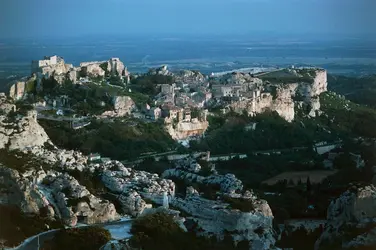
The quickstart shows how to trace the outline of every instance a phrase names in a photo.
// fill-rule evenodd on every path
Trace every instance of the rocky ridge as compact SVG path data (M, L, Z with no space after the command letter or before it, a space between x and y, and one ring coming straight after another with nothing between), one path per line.
M7 161L2 160L0 170L0 198L1 204L12 204L18 206L24 213L38 214L52 218L61 219L66 225L73 226L79 223L91 224L108 222L119 218L120 214L138 217L158 210L153 210L153 206L163 206L165 210L171 205L174 209L165 211L173 214L182 227L185 220L176 209L183 211L188 215L186 219L193 220L201 229L201 233L208 236L213 235L221 239L229 231L235 241L248 240L253 244L257 244L258 249L266 249L273 244L273 234L271 224L273 217L267 203L258 199L249 192L243 193L241 181L232 175L217 175L214 170L213 175L202 178L198 177L201 167L191 159L177 162L177 171L168 171L171 173L196 172L198 179L202 180L202 185L220 187L219 196L226 196L235 199L247 200L252 206L252 211L244 212L234 208L223 200L210 200L203 198L191 188L186 197L175 197L175 183L171 180L159 177L158 175L126 167L118 161L110 161L106 163L88 164L87 157L78 152L59 149L51 143L35 118L23 124L25 132L34 127L38 132L32 142L28 140L29 134L24 134L25 139L20 143L11 142L11 151L8 145L1 153L7 156ZM80 172L90 179L97 176L107 191L120 206L118 212L113 203L101 197L101 191L90 191L80 179L76 179L72 174ZM2 109L13 110L11 105L5 101ZM15 126L20 120L14 120L14 125L9 121L6 127ZM182 179L187 177L179 174Z
M195 222L198 234L208 236L214 236L222 240L227 235L231 236L236 243L245 240L250 242L250 249L269 249L275 244L274 233L272 226L273 216L270 208L266 201L258 199L251 191L245 190L244 192L242 182L232 174L220 175L212 168L210 176L204 176L200 175L201 167L194 158L188 158L176 162L176 168L167 170L161 176L165 178L171 178L180 180L186 183L199 184L203 187L207 187L218 188L217 199L213 200L202 197L199 192L192 187L187 187L185 199L177 196L171 200L171 205L176 209L183 211L187 214L186 219ZM237 204L241 203L248 208L244 210L237 207L231 207L233 202Z

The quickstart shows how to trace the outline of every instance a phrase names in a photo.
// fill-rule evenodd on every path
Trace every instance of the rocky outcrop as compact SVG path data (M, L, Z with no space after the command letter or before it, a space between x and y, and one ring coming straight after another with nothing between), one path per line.
M148 73L150 75L172 75L169 71L167 65L164 65L158 68L150 69Z
M273 218L270 207L268 205L265 201L255 199L247 201L252 203L254 207L253 211L245 212L231 208L227 203L220 201L216 201L205 199L196 194L188 194L188 191L185 199L179 198L175 198L170 202L174 207L188 214L187 220L192 220L196 225L196 229L200 235L210 236L214 236L220 239L223 239L225 235L231 235L236 243L245 240L250 242L250 249L271 249L275 242L273 234L272 223Z
M218 190L215 194L216 200L210 200L200 196L200 192L191 187L186 188L186 197L182 198L177 196L171 200L170 204L176 209L184 212L187 221L191 221L196 225L192 228L198 235L213 236L222 239L227 235L231 235L235 242L239 242L245 240L250 242L250 249L269 249L275 244L274 233L272 227L273 216L270 208L266 201L258 199L251 191L243 191L243 183L232 174L220 175L215 173L213 168L210 176L203 176L199 174L204 170L193 158L186 158L176 162L176 167L165 171L161 177L177 179L187 184L199 184L200 191L211 190Z
M183 84L190 84L188 85L195 84L199 84L203 83L207 81L207 77L206 77L201 73L197 71L187 70L181 70L181 71L174 73L175 82L178 84L180 83Z
M124 76L128 76L129 74L129 73L123 63L124 62L121 62L119 58L111 58L108 62L108 71L111 72L112 75Z
M119 201L122 205L123 210L135 216L141 214L146 207L145 199L149 200L159 205L163 205L164 196L167 195L170 199L175 196L175 185L171 180L161 179L158 175L142 171L137 171L133 169L124 167L120 162L112 161L101 166L105 169L102 174L102 183L112 192L119 195ZM140 200L141 196L144 200Z
M102 114L101 113L101 117L122 117L128 115L132 114L131 113L134 109L136 105L135 104L133 100L128 96L115 96L113 99L114 110L106 111Z
M37 123L37 114L35 110L27 111L25 115L19 115L11 119L4 115L0 115L0 149L5 148L12 150L21 149L25 149L26 147L41 146L50 139L42 127ZM9 103L7 104L0 105L9 108Z
M25 82L23 81L18 81L10 87L9 96L13 99L17 100L22 99L25 93Z
M113 204L107 201L98 198L93 195L83 186L79 184L77 180L67 174L54 173L47 176L43 181L47 188L45 189L52 194L54 199L56 202L58 210L66 224L74 226L77 221L88 224L104 223L118 219L119 217Z
M319 69L304 70L297 70L289 69L287 73L297 78L295 83L285 82L282 75L279 82L259 79L249 74L239 73L233 73L225 75L218 79L216 83L236 87L240 93L239 100L231 103L230 107L237 112L241 113L245 110L249 115L253 115L264 112L268 110L275 111L287 121L292 121L295 116L295 103L297 100L302 102L309 110L307 114L312 117L316 116L320 110L320 104L319 95L327 90L327 71Z
M33 168L27 171L29 165L24 158L25 166L19 166L20 171L6 167L0 167L0 186L5 189L0 191L0 204L11 204L20 207L22 212L34 214L38 214L46 207L50 217L57 217L62 219L67 225L74 226L78 221L89 224L103 223L118 219L119 217L113 204L107 201L98 198L93 195L83 186L79 184L77 180L67 174L63 174L54 170L44 170L47 166L42 164L34 163ZM33 161L32 157L29 161Z
M101 63L94 62L92 63L88 62L90 63L82 63L80 64L81 70L81 75L83 75L95 78L98 77L104 77L106 72L100 67Z
M49 204L48 200L40 193L37 187L34 183L43 179L46 174L43 170L34 170L28 171L24 173L19 173L19 171L0 165L0 204L10 205L14 205L20 208L24 213L39 214L41 208L48 206Z
M16 106L9 100L8 99L5 93L0 93L0 116L9 114L12 111L16 111Z
M173 139L178 140L182 140L186 139L191 136L201 136L207 129L209 125L210 124L206 121L201 121L195 120L197 121L185 121L179 122L176 124L170 123L166 123L166 127L167 131L171 136Z
M243 187L242 182L238 179L232 174L221 175L217 174L212 174L208 176L204 176L200 175L201 167L193 158L186 158L176 162L176 167L172 169L169 169L163 172L162 177L165 178L172 178L182 180L187 183L196 183L203 184L207 186L212 186L219 187L220 192L230 194L243 191Z
M130 114L133 109L134 109L135 105L134 101L128 96L116 96L113 101L114 103L114 109L118 116L123 116L127 114Z
M124 65L123 62L121 62L119 58L112 58L107 61L100 61L84 62L80 63L81 70L83 74L88 76L91 77L102 77L106 75L118 76L122 78L123 77L129 78L129 73L127 69Z
M72 64L66 64L63 58L55 55L55 56L48 57L44 57L44 58L45 59L41 60L32 61L32 73L36 75L38 79L54 77L59 83L63 83L66 78L67 74L74 83L78 79L74 77L74 75L77 69L74 68Z
M323 247L332 247L332 249L346 249L364 247L376 247L376 188L372 185L367 186L354 186L352 187L338 198L332 201L328 209L327 216L328 221L322 234L315 244L315 249L320 249Z

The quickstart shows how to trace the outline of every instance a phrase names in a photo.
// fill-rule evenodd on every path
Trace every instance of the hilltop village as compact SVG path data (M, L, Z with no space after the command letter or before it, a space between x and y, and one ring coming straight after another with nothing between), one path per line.
M46 94L36 104L44 110L55 110L58 115L64 116L64 110L69 109L74 112L70 99L73 97L65 94L57 95L52 91L48 91L56 85L63 85L67 83L78 85L82 88L89 88L94 84L110 88L115 88L123 90L115 94L106 93L112 100L108 103L101 102L93 106L104 106L109 105L107 109L96 117L121 117L127 115L142 119L147 119L153 121L163 119L167 129L173 139L184 140L198 136L202 136L208 127L207 117L209 109L215 108L219 109L224 113L231 111L241 113L245 112L249 115L253 116L268 110L275 111L287 121L293 121L295 105L306 106L310 116L315 116L320 110L319 95L326 91L327 81L326 71L319 69L283 69L272 72L255 75L234 72L220 77L205 76L198 71L183 70L176 72L170 72L166 66L151 70L145 75L131 74L118 58L112 58L107 61L95 62L82 62L78 68L66 63L62 57L56 56L51 56L38 61L33 61L31 69L32 76L22 81L18 81L11 86L9 96L15 100L30 100L40 93ZM132 90L148 97L147 101L135 103L131 96ZM278 78L286 80L282 85ZM89 112L89 116L95 115Z
M0 229L0 243L7 247L29 248L31 243L51 247L54 241L73 242L82 249L97 242L93 240L79 241L79 237L99 240L96 249L162 249L167 243L170 249L359 249L365 246L375 246L375 213L376 185L375 137L376 114L373 109L347 100L342 96L328 91L328 75L323 68L287 68L254 74L235 71L221 75L206 75L194 70L169 70L167 66L152 69L143 74L130 72L119 58L111 58L107 61L83 62L78 66L66 63L62 57L52 56L31 63L31 75L9 84L9 94L0 93L0 222L6 226L6 230ZM118 238L110 227L132 225L131 235ZM59 231L51 240L41 237L25 239L54 228ZM83 235L70 239L69 230ZM83 225L89 225L89 231L79 228Z

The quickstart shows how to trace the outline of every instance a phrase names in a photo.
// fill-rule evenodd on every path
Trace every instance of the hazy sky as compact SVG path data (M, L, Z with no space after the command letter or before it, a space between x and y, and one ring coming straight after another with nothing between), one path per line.
M73 36L91 34L123 34L136 33L147 34L151 33L160 34L206 34L210 33L223 34L247 34L258 31L288 33L320 33L353 35L364 34L376 34L376 0L0 0L0 37Z

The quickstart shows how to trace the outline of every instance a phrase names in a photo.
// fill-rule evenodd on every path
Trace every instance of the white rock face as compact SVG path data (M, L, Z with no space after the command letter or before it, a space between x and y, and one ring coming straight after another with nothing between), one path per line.
M143 213L144 209L148 207L146 203L142 198L140 194L139 194L135 191L131 191L129 192L120 194L118 198L119 203L121 204L122 208L124 214L128 214L134 217L136 217Z
M46 78L53 76L60 84L63 83L67 76L70 78L71 72L75 71L75 70L72 64L66 64L63 58L58 56L54 56L50 57L46 57L42 60L32 61L32 73L36 75L38 80L40 81L43 77ZM71 80L75 82L77 78L71 78ZM38 84L40 88L40 83Z
M201 73L196 71L186 70L182 70L174 74L174 76L176 83L191 84L196 84L203 83L207 81L207 78Z
M33 181L33 177L25 177L17 171L4 166L0 165L0 185L5 192L0 192L0 204L15 205L17 206L25 213L39 214L39 210L44 207L49 205L48 201L44 199L43 195L39 192L38 188L34 185L32 185ZM34 171L32 176L42 175L41 171Z
M332 241L337 242L342 242L342 249L353 247L365 247L376 246L375 230L376 228L376 188L372 185L368 186L362 187L354 187L347 191L334 201L332 201L328 209L327 217L328 221L322 234L315 244L315 249L319 249Z
M148 74L153 75L172 75L169 71L167 65L164 65L158 68L152 69L149 70Z
M265 112L267 110L276 111L281 117L290 122L295 118L295 107L294 98L298 95L303 99L304 103L310 106L309 115L313 117L316 116L316 112L320 110L320 104L319 95L322 93L327 91L327 73L325 70L317 69L312 77L312 83L303 82L293 83L283 83L279 84L273 83L268 84L260 79L251 77L251 75L247 74L237 73L225 75L222 80L222 84L236 84L241 85L242 90L265 90L275 88L275 94L272 94L265 91L261 91L260 95L256 95L251 98L245 98L231 104L231 107L237 112L247 111L249 115L253 115Z
M121 62L119 58L112 58L107 61L100 61L84 62L80 63L81 70L83 70L88 76L92 77L96 77L100 76L101 77L105 76L107 70L107 72L111 75L116 75L121 77L126 76L124 77L129 77L129 73L127 69L124 65L123 62ZM101 67L101 65L105 65L106 72L102 67Z
M135 107L135 104L133 100L128 96L117 96L113 98L114 108L114 110L112 111L105 111L102 115L101 113L101 117L122 117L126 115L130 115L132 111Z
M124 167L120 162L112 161L104 165L105 169L112 169L110 170L104 170L102 176L102 183L112 192L120 195L118 200L121 202L123 210L134 216L140 215L147 206L145 201L141 199L141 198L150 200L159 205L163 205L163 199L166 192L169 199L175 196L175 184L170 180L163 179L159 178L157 174L153 174L142 171L137 171L133 169ZM119 170L112 170L117 169Z
M116 75L121 76L128 75L127 69L125 67L123 63L124 62L121 62L119 58L111 58L108 63L108 71L111 72L112 75Z
M238 192L243 190L243 186L241 181L234 176L236 175L230 174L223 175L213 174L206 177L200 175L201 165L200 167L194 159L190 158L186 158L176 162L176 167L172 169L169 169L163 172L162 177L165 178L177 178L185 181L189 183L198 183L208 185L219 186L221 192L231 194Z
M203 235L210 236L215 236L220 239L223 239L225 232L229 232L236 242L244 240L252 241L252 243L259 246L255 248L250 249L269 249L274 245L275 241L273 234L272 223L273 217L270 208L266 202L261 200L255 200L251 202L255 205L255 210L251 212L242 212L238 210L232 210L228 208L228 204L218 201L207 200L196 195L189 195L184 199L178 198L174 198L171 203L175 207L189 214L192 216L187 218L193 220L201 230Z
M127 114L130 114L135 105L134 101L128 96L116 96L114 99L114 107L115 111L119 116L123 116Z
M0 115L0 149L3 148L8 147L9 150L15 150L17 149L22 150L28 147L41 146L50 139L42 127L37 123L37 115L36 111L32 110L27 112L25 116L16 117L14 121L9 121L5 115ZM13 109L5 103L5 107L8 109Z
M96 63L89 64L85 63L81 63L81 71L85 72L83 73L90 77L103 77L105 76L105 72L100 66L100 64Z
M186 121L177 123L175 129L172 123L168 124L165 125L167 131L171 136L174 140L182 140L186 139L191 136L201 136L207 129L209 125L208 121L184 122Z

